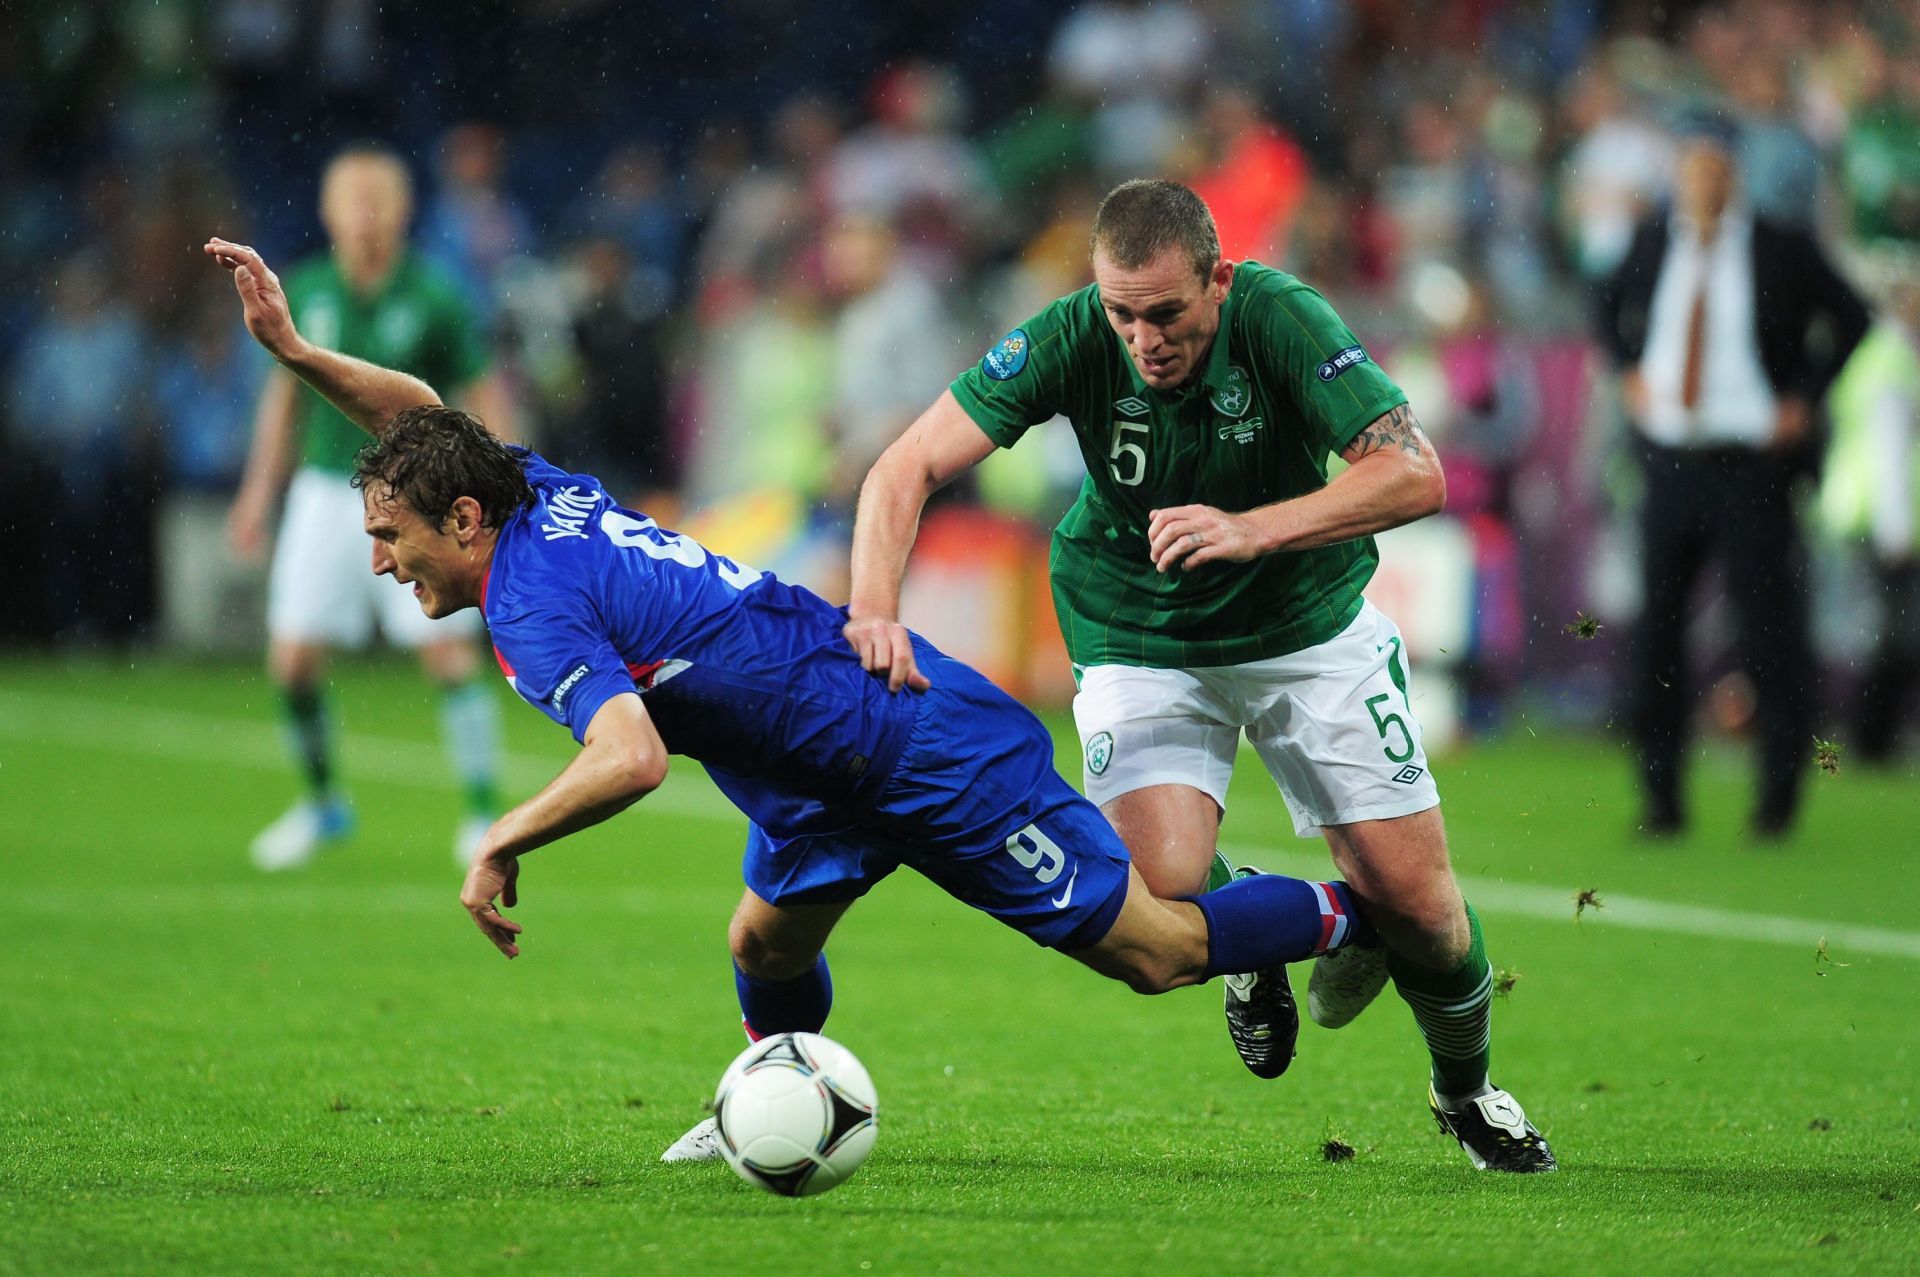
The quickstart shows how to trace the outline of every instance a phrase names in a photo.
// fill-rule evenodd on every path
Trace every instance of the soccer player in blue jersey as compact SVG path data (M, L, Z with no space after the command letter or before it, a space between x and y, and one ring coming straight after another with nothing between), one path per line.
M480 929L509 959L519 955L521 927L499 911L516 903L520 856L622 811L662 783L671 753L694 757L749 819L743 895L729 937L744 1024L750 1036L823 1028L833 994L822 947L839 917L873 885L904 863L961 900L1140 992L1154 993L1329 952L1370 931L1344 885L1260 874L1184 901L1153 898L1107 819L1054 771L1052 740L1037 718L975 671L913 635L921 688L895 690L867 671L843 635L848 615L808 591L738 564L613 503L595 478L566 472L526 449L504 445L418 379L317 347L297 333L277 279L253 250L215 238L205 250L231 272L249 331L279 361L374 437L356 465L375 572L409 585L428 617L481 608L503 670L520 696L572 732L583 748L549 785L493 822L474 856L460 898ZM719 1153L709 1118L668 1151L667 1160L705 1160Z

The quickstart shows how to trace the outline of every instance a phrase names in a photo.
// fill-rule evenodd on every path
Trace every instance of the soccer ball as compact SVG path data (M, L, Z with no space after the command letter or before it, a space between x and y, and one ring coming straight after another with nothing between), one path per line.
M867 1071L846 1047L811 1032L772 1035L750 1046L728 1067L717 1088L714 1110L724 1159L747 1182L782 1196L805 1196L825 1192L847 1179L864 1162L876 1138L877 1096Z

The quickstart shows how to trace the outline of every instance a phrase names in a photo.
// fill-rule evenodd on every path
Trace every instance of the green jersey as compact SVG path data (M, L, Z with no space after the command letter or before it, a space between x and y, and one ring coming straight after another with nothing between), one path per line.
M290 272L282 284L300 333L318 345L419 377L445 397L483 374L487 361L483 339L452 279L407 253L377 294L364 298L350 287L330 254L310 258ZM311 389L300 386L296 419L301 427L303 465L341 474L351 473L356 453L367 436Z
M1920 238L1920 114L1899 105L1879 103L1858 111L1841 144L1841 170L1849 200L1853 233L1858 239L1908 241Z
M1147 386L1106 318L1095 285L1053 302L950 386L959 403L996 445L1011 446L1031 426L1063 414L1072 425L1089 472L1079 496L1055 530L1051 560L1052 594L1070 657L1077 665L1112 664L1176 668L1235 664L1281 656L1332 639L1352 621L1378 559L1372 539L1158 574L1149 556L1148 522L1152 510L1199 503L1236 513L1314 491L1326 484L1328 460L1378 417L1406 400L1320 294L1285 273L1248 261L1238 264L1206 364L1184 386L1165 392Z

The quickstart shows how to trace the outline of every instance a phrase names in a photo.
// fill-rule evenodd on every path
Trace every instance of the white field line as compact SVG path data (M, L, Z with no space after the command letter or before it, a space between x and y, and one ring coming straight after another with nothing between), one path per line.
M1580 922L1701 937L1773 943L1805 948L1810 957L1824 937L1837 955L1862 954L1920 959L1920 933L1790 916L1762 914L1630 896L1608 891L1602 893L1603 909L1586 911ZM1573 893L1541 885L1462 875L1459 880L1463 894L1481 911L1573 923L1575 912ZM1229 858L1301 877L1325 876L1332 868L1327 858L1247 846L1223 846Z
M195 761L286 775L292 795L292 768L281 731L273 723L114 702L8 691L0 694L0 740L53 744L133 755ZM417 741L346 731L338 737L342 769L348 778L444 789L456 787L439 738ZM664 787L646 800L651 810L679 816L739 819L739 813L706 779L691 760L678 760ZM501 779L509 792L533 793L551 780L565 764L565 754L551 758L510 752L501 754ZM0 759L0 800L8 794L4 763Z
M55 744L282 773L289 769L278 729L258 721L102 701L10 691L0 695L0 741ZM1875 955L1920 960L1920 933L1800 917L1762 914L1606 892L1604 908L1584 915L1592 925L1801 947L1811 953L1824 937L1838 955ZM447 893L442 889L398 885L370 893L364 888L308 886L294 893L265 880L257 885L135 887L119 893L130 908L245 909L275 905L299 909L374 908L384 912L445 912ZM349 732L340 739L348 775L444 789L454 786L438 744ZM1460 886L1476 907L1490 913L1572 922L1574 907L1569 891L1533 884L1463 875ZM664 788L645 800L649 809L683 817L739 823L744 818L684 759ZM1231 843L1223 848L1231 859L1308 877L1324 876L1331 869L1326 857ZM99 890L12 889L5 907L50 911L113 907ZM510 788L529 792L551 780L563 761L509 753L503 757L503 777ZM608 905L640 914L664 907L667 892L579 892L578 905ZM9 792L4 761L0 759L0 801L19 802L23 796Z

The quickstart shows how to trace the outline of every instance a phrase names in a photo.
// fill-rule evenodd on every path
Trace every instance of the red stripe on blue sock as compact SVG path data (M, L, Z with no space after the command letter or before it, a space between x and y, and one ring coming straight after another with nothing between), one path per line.
M1319 943L1313 952L1320 954L1343 943L1351 930L1349 913L1338 884L1313 880L1311 884L1321 913L1321 930Z

